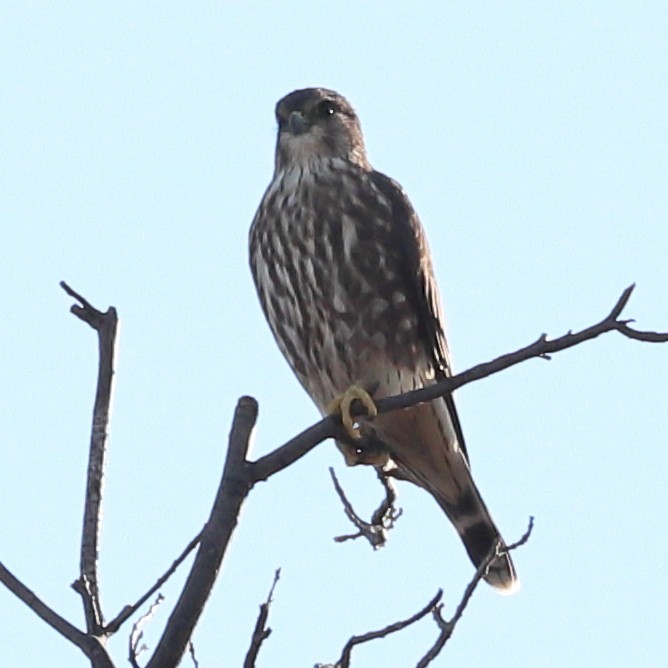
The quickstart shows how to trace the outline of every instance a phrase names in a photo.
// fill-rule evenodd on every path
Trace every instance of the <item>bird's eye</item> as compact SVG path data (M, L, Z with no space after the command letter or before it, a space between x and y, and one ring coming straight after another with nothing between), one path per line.
M317 105L316 110L317 115L321 118L325 118L334 114L340 110L339 105L335 101L331 100L324 100Z

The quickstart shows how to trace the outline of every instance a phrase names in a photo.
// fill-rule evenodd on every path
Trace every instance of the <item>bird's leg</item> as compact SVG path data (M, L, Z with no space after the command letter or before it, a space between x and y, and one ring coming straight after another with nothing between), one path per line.
M361 387L353 384L341 395L333 400L327 407L326 414L333 415L340 414L343 425L351 439L356 440L361 439L361 434L359 428L355 426L355 420L351 414L351 406L355 400L359 400L366 410L367 417L371 418L375 417L378 413L375 403L369 393Z

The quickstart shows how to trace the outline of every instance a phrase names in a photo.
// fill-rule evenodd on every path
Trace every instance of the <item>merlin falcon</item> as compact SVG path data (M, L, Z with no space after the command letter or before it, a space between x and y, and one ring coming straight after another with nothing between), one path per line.
M441 305L426 238L417 215L400 184L372 168L367 157L359 120L350 103L341 95L325 88L308 88L289 93L275 106L278 131L273 178L263 197L250 229L250 265L261 305L280 350L322 414L340 413L350 439L338 443L348 464L372 464L401 479L409 480L429 492L450 519L476 567L497 547L500 551L487 570L485 581L504 593L516 589L518 582L511 559L502 549L505 545L472 478L464 439L452 396L366 419L351 417L351 403L359 399L370 417L376 415L374 400L431 385L451 374L450 356L445 336Z

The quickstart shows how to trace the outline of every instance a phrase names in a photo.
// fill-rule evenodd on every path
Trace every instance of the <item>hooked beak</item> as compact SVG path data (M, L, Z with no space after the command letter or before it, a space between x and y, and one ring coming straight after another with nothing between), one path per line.
M289 129L292 134L297 135L301 134L308 130L309 125L301 112L297 111L294 111L290 113L288 120L288 125Z

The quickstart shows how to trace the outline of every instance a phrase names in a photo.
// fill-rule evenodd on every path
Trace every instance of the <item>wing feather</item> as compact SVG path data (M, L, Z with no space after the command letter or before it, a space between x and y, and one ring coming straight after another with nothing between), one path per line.
M445 333L445 321L427 239L418 217L402 187L395 181L379 172L374 172L371 177L374 184L390 203L393 223L390 242L395 249L401 249L403 256L401 264L405 284L409 292L408 296L418 317L419 334L427 353L433 364L436 381L452 375L452 368L449 349ZM468 460L468 455L459 419L452 395L446 395L444 399L456 433L460 448Z

